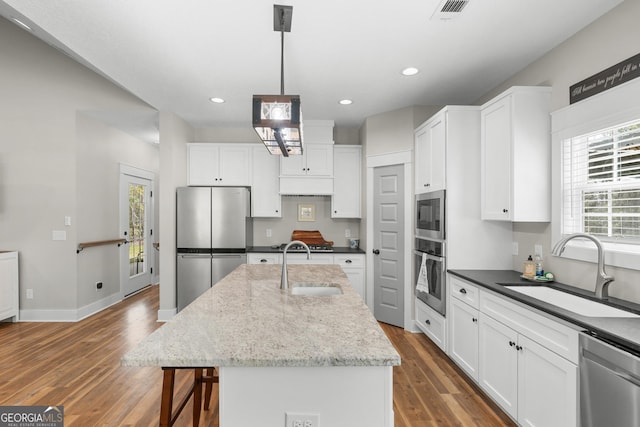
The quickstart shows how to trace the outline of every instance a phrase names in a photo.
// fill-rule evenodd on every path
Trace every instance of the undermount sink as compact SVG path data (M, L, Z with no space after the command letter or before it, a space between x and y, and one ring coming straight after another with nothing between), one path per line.
M544 286L504 286L507 288L514 291L522 293L531 297L577 314L589 317L609 317L640 318L640 315L581 297Z
M343 293L341 288L336 284L328 282L298 282L291 285L291 295L314 296L323 296L340 295Z

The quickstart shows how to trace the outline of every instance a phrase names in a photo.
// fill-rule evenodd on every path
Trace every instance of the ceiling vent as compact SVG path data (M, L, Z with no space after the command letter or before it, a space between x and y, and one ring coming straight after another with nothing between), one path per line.
M443 0L438 6L433 15L432 14L432 19L436 19L445 20L454 19L458 17L469 2L469 0Z

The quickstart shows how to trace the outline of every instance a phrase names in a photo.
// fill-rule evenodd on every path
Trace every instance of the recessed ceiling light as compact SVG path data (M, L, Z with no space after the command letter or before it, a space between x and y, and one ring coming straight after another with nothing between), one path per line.
M210 98L210 101L214 103L224 103L225 101L224 99L217 97L214 97Z
M12 18L13 21L18 25L24 29L29 30L27 31L32 31L32 28L28 25L20 20L16 18Z
M409 67L402 70L402 74L406 76L411 76L415 75L420 72L419 71L417 68L413 67Z
M343 99L338 102L342 105L349 105L353 103L353 101L349 99Z

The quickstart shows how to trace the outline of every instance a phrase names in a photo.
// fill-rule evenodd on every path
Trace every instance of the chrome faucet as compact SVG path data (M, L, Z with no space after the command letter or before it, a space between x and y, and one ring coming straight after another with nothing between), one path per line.
M310 255L311 255L309 247L303 241L295 240L288 243L285 247L283 251L283 258L282 267L281 282L280 289L284 289L284 290L288 289L288 284L287 265L286 258L289 247L295 244L301 245L306 249L307 253L307 259L310 259Z
M608 299L608 287L611 282L614 281L614 277L607 275L605 271L604 258L604 249L599 239L592 235L583 233L576 233L568 236L559 241L553 248L552 251L553 255L557 256L561 256L567 243L574 238L583 238L588 239L594 242L597 248L598 254L597 278L596 279L595 294L598 299Z

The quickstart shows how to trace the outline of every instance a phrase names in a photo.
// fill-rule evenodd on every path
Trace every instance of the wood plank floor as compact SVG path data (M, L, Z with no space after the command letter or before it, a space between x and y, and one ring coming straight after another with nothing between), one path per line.
M0 405L64 405L65 426L158 426L162 373L159 368L126 368L119 365L120 357L162 324L156 321L159 304L158 286L153 286L87 319L74 323L0 323ZM396 427L459 426L513 426L512 422L471 383L467 381L443 353L421 334L411 334L383 323L383 328L401 355L402 365L394 369L394 406ZM217 386L214 386L212 409L203 413L200 426L218 427ZM189 371L177 373L177 393L185 393L193 376ZM192 407L189 403L175 426L189 426Z

